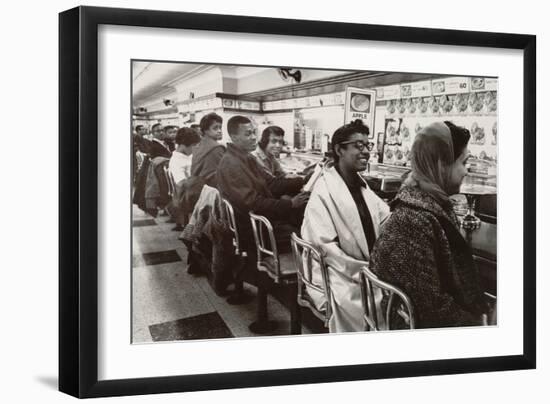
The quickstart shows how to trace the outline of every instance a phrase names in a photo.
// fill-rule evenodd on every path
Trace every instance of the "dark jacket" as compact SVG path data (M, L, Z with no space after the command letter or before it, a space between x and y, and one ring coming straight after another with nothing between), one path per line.
M155 210L159 208L165 208L169 202L167 181L164 173L163 168L167 166L169 161L168 158L162 157L157 157L152 159L150 164L146 182L145 191L146 206L148 211Z
M134 137L134 143L141 152L149 154L151 159L158 157L162 157L171 158L171 151L161 142L157 140L152 140L152 141L142 137Z
M191 171L191 175L201 177L207 185L217 188L216 177L216 171L225 151L225 147L214 140L206 136L205 135L193 153L193 157Z
M471 249L459 231L459 226L451 206L443 207L429 194L417 188L411 187L404 187L390 204L393 212L384 225L371 255L370 268L380 278L400 288L410 297L415 310L416 328L423 328L455 326L481 325L481 315L485 310L478 272L473 260Z
M133 203L137 205L140 209L147 213L151 213L147 208L145 195L146 191L147 180L149 169L151 162L150 157L146 156L138 172L137 173L134 192L133 199Z
M241 239L249 248L252 237L250 221L248 213L251 211L257 214L265 216L272 221L279 220L288 220L292 211L292 202L288 199L278 199L279 195L295 193L303 184L303 180L299 178L291 179L279 179L270 178L259 165L256 159L253 155L242 150L230 143L220 163L217 174L218 188L222 196L228 200L234 207L237 224Z
M234 256L232 242L232 234L226 223L225 212L223 209L219 192L211 187L204 187L199 199L196 203L189 222L185 227L179 238L196 251L201 251L206 254L211 262L207 269L210 273L209 276L213 284L215 291L219 294L223 293L232 279L232 259ZM210 241L206 242L205 238Z
M173 204L175 211L176 223L183 226L187 225L190 216L193 211L195 205L199 198L205 182L200 178L191 176L191 177L182 180L176 184L176 189L173 198Z

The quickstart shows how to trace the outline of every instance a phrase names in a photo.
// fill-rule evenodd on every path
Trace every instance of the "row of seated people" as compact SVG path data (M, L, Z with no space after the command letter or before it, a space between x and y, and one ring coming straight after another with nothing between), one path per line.
M146 126L142 125L136 125L133 137L133 168L134 190L133 202L140 208L153 216L157 215L159 207L163 208L167 206L169 201L168 190L168 184L164 176L163 168L167 166L171 157L182 153L175 153L175 138L178 127L169 125L164 127L159 123L152 126L150 135Z
M242 247L250 258L248 271L253 283L262 284L261 276L254 269L256 254L249 213L266 216L274 225L279 251L289 248L289 234L293 231L321 252L327 267L327 279L322 279L322 271L313 269L314 281L319 285L328 284L331 292L325 296L310 289L316 309L326 308L328 295L331 314L328 324L329 332L339 332L365 330L365 301L361 294L361 269L367 267L371 274L394 285L410 297L415 314L415 327L432 327L481 325L489 307L479 284L479 276L468 245L459 232L459 225L448 197L457 192L466 173L469 132L448 122L429 125L416 136L412 151L412 171L390 207L373 192L358 173L365 170L369 156L367 149L369 129L359 120L337 129L332 138L333 160L325 163L311 193L299 193L305 180L276 175L252 153L256 150L256 133L250 121L242 116L231 117L227 126L231 141L226 148L216 143L221 137L221 117L211 116L210 124L201 125L203 137L193 154L191 176L202 178L207 186L217 189L221 197L229 201L234 210ZM235 277L246 278L246 270Z
M308 177L285 174L276 158L283 144L284 130L275 126L267 128L258 144L252 123L246 118L239 116L233 117L228 123L228 130L233 141L226 147L218 143L222 136L222 118L216 114L209 114L202 118L200 125L201 137L188 127L179 129L175 138L175 147L168 164L169 171L174 183L175 192L169 205L166 198L145 198L165 207L177 220L176 230L185 229L180 237L188 245L191 273L200 267L199 256L209 255L211 259L209 265L214 289L221 294L232 281L246 277L249 282L257 285L256 271L241 266L242 274L231 270L235 263L231 260L226 247L227 233L218 219L220 210L219 205L222 196L233 202L243 251L250 250L250 257L254 254L254 243L247 212L252 209L269 217L275 225L280 251L290 250L290 234L299 229L308 194L299 192ZM151 167L142 165L138 177L134 202L138 203L141 188L150 189L139 185L147 170L151 174L154 165L166 163L166 157L151 152ZM157 126L153 126L153 141L140 141L138 150L146 151L167 150ZM218 185L219 173L223 173L220 180L222 184ZM162 184L162 175L156 181Z

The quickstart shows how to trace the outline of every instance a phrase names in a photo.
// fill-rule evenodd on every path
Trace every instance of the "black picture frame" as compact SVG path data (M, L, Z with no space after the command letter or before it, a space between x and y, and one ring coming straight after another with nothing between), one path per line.
M59 391L81 398L175 392L360 380L536 368L536 107L536 36L528 35L401 27L329 22L144 10L78 7L59 14L59 201ZM99 24L302 36L394 42L517 49L522 50L524 67L523 88L523 222L523 351L521 355L474 358L291 369L98 381L98 138L98 28Z

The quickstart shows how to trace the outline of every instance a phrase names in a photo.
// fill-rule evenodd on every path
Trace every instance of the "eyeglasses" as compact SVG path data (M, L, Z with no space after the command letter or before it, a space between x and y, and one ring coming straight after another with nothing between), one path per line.
M358 140L354 141L350 141L338 143L341 145L353 144L355 148L361 152L362 152L366 147L368 152L368 146L365 142Z

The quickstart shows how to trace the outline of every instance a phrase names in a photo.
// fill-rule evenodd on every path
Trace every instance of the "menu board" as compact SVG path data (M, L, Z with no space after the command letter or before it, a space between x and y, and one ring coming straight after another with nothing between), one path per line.
M388 100L397 99L401 97L401 89L400 85L391 85L393 86L380 87L375 89L376 93L376 96L377 100Z
M385 100L385 104L378 107L377 120L377 126L383 138L382 156L380 161L389 164L404 166L410 165L410 151L416 134L425 126L437 121L450 121L469 130L471 136L469 144L469 150L474 157L493 162L497 161L498 105L497 88L499 80L492 78L455 77L429 81L431 94L426 88L426 82L410 83L401 84L400 88L411 86L400 93L406 97Z
M431 88L431 81L423 81L419 82L415 82L410 84L411 88L411 97L423 97L430 96L432 95Z
M376 90L372 90L352 87L347 87L346 92L345 104L344 125L358 119L362 120L369 128L371 132L369 136L372 138L374 134L374 123L376 100Z
M497 87L498 79L494 78L472 77L470 80L470 88L472 92L495 91L497 91Z
M318 107L338 105L343 105L343 100L342 93L330 93L326 94L304 97L273 101L267 101L262 103L262 110L267 112L284 109L300 109Z
M468 93L470 86L470 79L466 77L453 77L449 78L434 80L432 82L432 95L453 94Z

